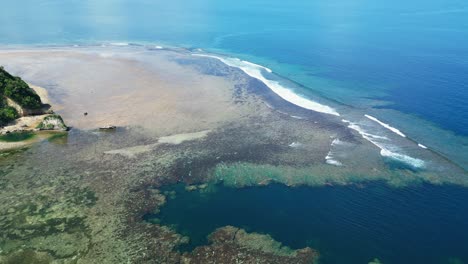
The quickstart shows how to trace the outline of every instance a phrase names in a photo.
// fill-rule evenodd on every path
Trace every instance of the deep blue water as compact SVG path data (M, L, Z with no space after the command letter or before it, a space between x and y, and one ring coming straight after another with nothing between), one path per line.
M184 187L180 185L169 189L178 191L175 199L170 199L158 215L147 215L146 220L157 218L163 224L174 224L176 230L191 238L193 243L184 249L207 243L206 236L216 228L226 225L231 225L244 228L249 231L267 233L291 248L299 248L310 246L319 250L322 256L322 263L366 263L377 257L384 263L395 263L399 264L414 263L436 264L468 263L468 229L464 228L468 220L468 189L459 187L424 185L395 189L383 184L375 183L364 186L307 187L291 188L281 185L272 185L265 187L254 187L238 189L219 186L217 192L205 193L184 191ZM456 259L464 262L450 262Z

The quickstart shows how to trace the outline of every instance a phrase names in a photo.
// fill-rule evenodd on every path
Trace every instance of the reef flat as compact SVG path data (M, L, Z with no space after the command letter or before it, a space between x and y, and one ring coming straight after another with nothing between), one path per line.
M52 138L0 158L0 226L0 262L12 263L213 263L243 261L247 263L310 263L317 260L318 253L310 248L287 250L265 234L247 233L238 227L227 227L212 231L209 244L185 253L178 249L190 240L171 227L144 221L143 216L160 209L172 194L163 192L160 187L180 182L191 185L215 182L240 187L278 182L291 186L306 185L338 185L379 180L398 186L423 182L468 185L464 171L451 164L435 169L416 169L383 157L380 149L352 129L337 116L304 109L285 100L261 81L215 58L196 56L190 51L181 49L167 50L131 47L100 47L13 49L0 51L0 60L8 71L19 74L27 81L45 88L55 109L73 129L66 135ZM97 128L114 124L118 129L103 132ZM340 165L330 162L330 155L340 159ZM261 246L254 241L262 241Z

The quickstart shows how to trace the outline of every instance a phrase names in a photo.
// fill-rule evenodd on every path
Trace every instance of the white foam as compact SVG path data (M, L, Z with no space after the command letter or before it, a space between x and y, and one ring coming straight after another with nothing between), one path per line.
M298 142L294 142L290 144L289 147L296 148L297 148L302 146L302 144Z
M333 146L340 145L344 145L347 143L345 142L340 140L340 139L337 138L333 140L331 144Z
M129 46L129 43L123 42L112 42L114 43L110 43L110 45L115 46Z
M163 47L161 46L155 46L156 49L163 49Z
M299 119L301 120L305 118L299 116L291 115L292 118Z
M338 166L342 166L343 164L339 161L335 159L334 159L332 150L330 150L325 158L326 163L330 165ZM333 147L333 142L332 145Z
M427 149L427 147L425 145L418 143L418 145L420 148Z
M255 67L261 68L270 73L272 73L272 70L268 68L261 65L256 64L248 61L242 60L242 62L248 65Z
M334 158L333 147L338 145L342 145L346 144L346 143L338 139L334 139L331 144L331 148L326 157L325 158L327 164L337 166L343 166L343 164L339 161Z
M424 167L425 164L424 161L416 158L413 158L409 156L393 152L390 151L386 149L381 149L381 155L387 157L392 158L399 161L406 163L418 168Z
M404 134L399 130L391 126L390 125L383 122L372 116L366 114L365 117L366 117L371 120L376 122L382 126L399 135L402 137L406 137L406 135Z
M321 104L305 98L295 93L291 90L283 86L277 81L267 79L263 76L262 71L272 72L271 70L265 67L249 62L243 61L239 59L235 58L226 58L203 54L192 54L195 56L200 56L214 58L219 60L229 66L238 68L245 72L248 75L261 81L274 92L278 95L285 100L298 106L306 109L331 115L340 116L340 114L334 109L326 105Z
M407 164L416 168L422 168L425 166L425 162L423 160L415 158L402 154L398 153L394 150L390 150L389 148L396 148L384 143L389 140L387 138L371 134L366 131L356 124L350 121L342 119L342 122L347 123L348 127L358 132L362 137L370 142L376 146L381 150L380 152L381 156L382 156L394 159ZM384 142L379 140L384 138Z
M343 164L341 162L328 157L327 155L326 159L326 163L330 165L339 166L343 166Z

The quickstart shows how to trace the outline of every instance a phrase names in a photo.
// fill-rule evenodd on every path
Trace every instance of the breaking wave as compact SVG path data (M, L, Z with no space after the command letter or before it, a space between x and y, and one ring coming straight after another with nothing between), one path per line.
M209 54L192 54L195 56L207 57L216 59L229 66L237 68L241 70L248 75L262 82L280 97L287 101L305 109L336 116L341 116L333 107L313 101L295 93L292 89L284 86L278 81L268 79L263 75L266 73L272 73L272 70L261 65L235 58L217 56ZM365 139L380 149L380 155L406 164L415 168L421 168L425 167L425 161L402 154L400 149L396 146L392 145L388 137L371 133L365 130L356 123L343 119L342 121L348 124L348 127L356 131ZM370 115L365 114L366 118L377 123L383 127L402 137L406 138L405 134L396 128ZM326 163L331 165L340 166L344 165L339 161L334 158L331 150L325 158ZM332 146L342 143L337 139L332 142ZM297 147L297 144L292 144L291 147ZM421 144L420 148L424 148Z
M331 115L340 116L340 115L334 108L324 105L303 97L295 93L290 89L286 88L277 81L266 79L262 73L262 70L272 74L272 70L263 66L246 61L235 58L228 58L220 57L212 55L200 54L193 54L194 56L198 56L214 58L219 60L225 64L229 66L238 68L248 75L261 81L275 93L279 96L285 100L298 106L306 109Z
M365 117L371 120L376 122L382 126L395 133L401 136L402 137L406 137L406 135L404 134L399 130L391 126L390 125L383 122L372 116L366 114Z
M362 137L376 146L381 150L380 152L381 156L394 159L394 160L402 162L415 168L425 168L425 163L423 160L411 157L407 155L396 152L398 151L396 147L388 144L384 141L389 141L388 138L372 134L366 131L357 124L347 120L343 119L342 122L347 123L348 127L358 132Z
M326 163L330 165L339 166L343 166L342 162L339 161L334 158L333 149L333 147L337 145L341 145L345 143L343 142L338 139L334 139L331 144L331 146L330 150L325 158Z

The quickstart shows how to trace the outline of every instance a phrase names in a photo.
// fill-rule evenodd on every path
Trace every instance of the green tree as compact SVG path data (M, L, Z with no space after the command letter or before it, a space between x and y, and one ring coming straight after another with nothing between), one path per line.
M8 97L23 107L31 109L36 109L41 107L42 103L40 98L21 78L13 76L0 67L0 95Z
M14 120L17 118L18 118L18 114L16 110L14 108L10 107L5 107L0 109L0 125L5 125Z

